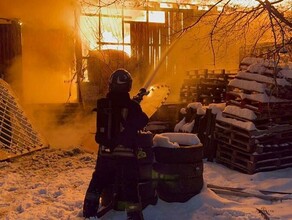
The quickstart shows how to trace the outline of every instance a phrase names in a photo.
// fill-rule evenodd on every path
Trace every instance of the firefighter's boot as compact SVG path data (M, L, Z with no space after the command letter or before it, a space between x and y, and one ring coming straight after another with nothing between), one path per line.
M127 214L127 220L144 220L142 211L141 206L140 204L132 204L134 205L129 205L126 210Z
M83 217L88 218L92 217L96 217L97 215L98 210L99 206L99 202L100 194L96 192L87 192L85 196L83 207Z

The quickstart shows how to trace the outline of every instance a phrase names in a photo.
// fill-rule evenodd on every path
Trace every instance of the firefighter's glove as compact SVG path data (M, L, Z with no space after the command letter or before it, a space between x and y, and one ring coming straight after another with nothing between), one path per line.
M148 92L145 88L141 88L136 96L133 97L133 100L139 103L143 100L143 96L148 95L149 94L149 90Z

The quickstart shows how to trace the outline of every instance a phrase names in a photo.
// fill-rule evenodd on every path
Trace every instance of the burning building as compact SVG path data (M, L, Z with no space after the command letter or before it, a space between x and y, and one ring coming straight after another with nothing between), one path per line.
M189 2L179 4L173 1L162 2L158 1L135 1L115 2L104 5L96 0L92 2L67 0L61 2L41 2L36 4L29 1L25 7L20 0L12 5L7 1L1 1L2 22L1 29L3 34L8 26L15 27L17 39L9 37L10 42L5 50L12 51L17 47L18 51L13 54L8 54L1 59L2 75L13 85L17 84L19 94L26 103L59 103L76 102L81 100L80 83L85 82L90 82L94 84L100 93L104 93L107 74L117 67L124 67L133 73L137 81L142 84L150 71L157 66L164 53L180 34L186 28L198 18L211 5L200 5ZM202 58L204 43L199 43L197 39L188 38L186 43L176 50L173 55L169 55L164 58L164 63L160 68L163 73L171 74L176 78L181 75L189 68L203 68L210 67L210 59ZM186 66L185 56L180 56L183 51L187 51L188 65ZM201 30L197 36L207 33ZM233 64L238 61L234 59ZM9 46L11 42L14 46ZM2 34L1 38L6 37Z
M218 4L213 1L176 1L172 0L160 1L105 1L107 2L78 0L52 1L45 0L40 2L28 1L24 4L22 0L17 0L12 4L7 0L2 0L0 4L0 69L1 77L10 84L28 110L32 109L37 110L35 115L39 117L48 109L49 114L37 120L38 124L46 124L42 120L69 113L63 106L70 106L69 111L79 106L92 108L97 97L104 95L107 89L107 80L110 73L118 67L123 67L129 70L133 75L135 87L132 92L136 93L154 69L157 73L152 83L161 83L168 84L172 90L168 101L178 101L180 88L187 73L195 69L238 69L240 53L239 48L250 39L255 39L253 34L248 38L242 39L240 35L227 30L215 38L212 34L217 15L229 17L232 11L232 6L227 11L223 11L224 3ZM265 36L265 41L271 41L271 35L260 32ZM241 23L233 26L242 30ZM205 16L205 22L200 24L201 18ZM242 1L233 1L242 5ZM216 53L216 62L214 62L214 53ZM209 36L213 37L212 44ZM227 18L225 23L231 22ZM254 30L259 28L255 25Z

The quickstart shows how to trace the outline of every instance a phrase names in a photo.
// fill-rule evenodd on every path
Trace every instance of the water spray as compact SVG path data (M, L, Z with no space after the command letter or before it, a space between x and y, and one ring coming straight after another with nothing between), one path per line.
M159 64L155 67L153 71L148 78L143 87L143 88L147 90L147 89L150 85L156 75L157 75L158 71L162 64L165 60L166 56L173 50L174 46L178 43L181 38L182 35L180 35L170 46L164 53L159 62L157 63Z
M184 35L191 29L199 23L203 17L209 13L214 8L222 2L223 2L223 0L219 0L206 11L198 18L196 22L195 22L183 31L179 36L170 46L165 52L161 58L158 64L154 69L152 73L149 77L145 84L144 84L143 88L147 90L147 89L150 85L152 81L157 74L158 70L164 61L167 55L172 51L174 47L179 41L182 37Z
M150 92L149 88L155 76L157 75L158 71L162 64L165 60L166 56L172 51L174 47L181 38L182 35L180 35L170 46L164 53L157 65L154 69L153 71L148 78L144 85L139 91L133 98L133 100L137 101L139 103L143 100L143 96L148 95Z

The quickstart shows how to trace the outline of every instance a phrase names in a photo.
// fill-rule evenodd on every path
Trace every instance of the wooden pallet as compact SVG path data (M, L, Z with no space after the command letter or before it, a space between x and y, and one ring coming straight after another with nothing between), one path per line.
M235 134L237 133L232 133L232 135L230 136L222 134L221 132L215 131L215 138L218 142L222 143L227 144L233 147L233 148L241 150L245 152L254 152L256 149L257 144L258 140L254 138L249 138L239 135ZM269 142L272 138L268 139L267 138L265 142L260 142L260 144L264 144Z
M253 120L248 119L240 117L241 116L231 114L229 113L223 112L222 115L223 117L236 119L242 121L248 122L253 122L257 129L261 129L261 128L269 126L273 124L292 124L292 114L286 113L278 115L262 114L256 113L257 118Z
M230 123L220 120L217 119L216 122L216 127L221 128L222 128L222 132L224 129L226 133L229 134L232 132L235 132L241 134L242 136L249 137L257 136L262 135L266 133L266 130L247 130L238 126L234 124Z
M281 150L274 152L269 152L260 154L256 153L248 153L237 149L230 145L222 143L218 143L217 148L216 158L216 162L220 163L232 169L238 170L245 173L252 174L257 172L274 170L288 167L292 167L292 148Z
M278 125L263 127L263 130L252 130L250 131L222 121L217 120L215 130L215 137L217 141L230 145L237 149L247 152L255 152L257 148L255 148L259 145L275 144L278 143L288 142L292 140L292 125Z
M260 153L274 152L278 152L279 151L292 149L292 141L287 141L283 140L280 142L270 143L264 144L260 144L256 145L255 150L255 152Z
M206 105L213 103L218 103L225 102L225 97L226 87L229 81L235 77L235 73L226 73L225 70L220 70L220 72L216 73L212 71L206 69L204 70L192 70L187 72L186 77L180 90L180 100L183 102L191 102L196 101L201 102Z
M199 82L199 78L193 77L189 77L185 79L184 78L183 85L187 86L191 86L195 85Z
M247 98L241 99L241 95L238 93L233 91L229 91L227 92L226 93L226 101L227 105L231 105L230 104L241 107L242 108L246 108L252 110L256 113L259 113L265 115L263 116L276 115L284 114L287 115L292 115L292 104L291 100L281 100L280 98L278 102L261 102L253 100Z

